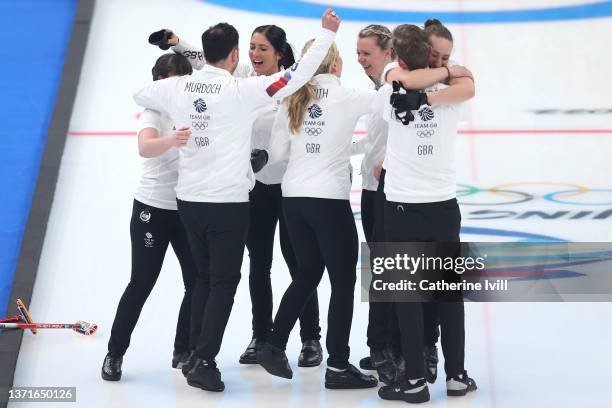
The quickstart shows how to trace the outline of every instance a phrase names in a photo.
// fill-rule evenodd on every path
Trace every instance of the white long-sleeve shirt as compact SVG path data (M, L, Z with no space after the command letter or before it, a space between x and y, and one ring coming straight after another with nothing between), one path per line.
M259 149L269 151L272 137L272 130L275 118L280 106L280 101L276 101L263 108L258 112L257 118L253 124L251 145L252 149ZM281 160L274 162L270 162L257 173L255 175L256 180L267 185L277 184L281 183L287 168L287 160Z
M316 86L315 94L318 98L310 102L301 127L297 134L290 134L288 129L289 121L286 103L280 106L273 128L271 147L269 154L269 163L288 159L288 166L282 181L282 193L284 197L311 197L331 199L349 199L351 186L349 168L353 132L359 117L373 111L376 92L372 90L350 89L341 86L339 78L330 74L321 74L312 79Z
M178 176L178 164L179 152L175 147L171 148L159 156L143 159L143 170L140 182L135 194L135 199L147 205L158 208L170 210L177 210L175 186L176 187ZM174 129L170 120L167 116L146 108L140 115L138 133L147 128L152 128L157 130L159 137L163 137Z
M253 122L251 148L254 149L269 150L272 126L280 101L274 100L267 106L261 108L257 113L257 119ZM281 161L265 166L259 172L255 174L255 179L263 183L268 185L281 183L287 165L286 161ZM174 52L182 54L187 58L194 69L199 70L205 66L205 61L203 57L203 51L197 49L185 41L181 40L177 45L172 47ZM244 78L257 75L251 65L239 63L232 76Z
M180 149L178 183L176 189L178 198L185 201L206 202L247 202L252 181L249 177L250 167L250 140L252 126L257 116L257 110L296 91L311 78L325 56L335 37L335 33L322 28L312 46L299 62L289 69L274 75L243 78L235 78L226 70L208 65L188 76L174 77L156 81L135 92L134 99L141 106L167 113L176 127L189 127L193 133L186 146Z
M366 139L368 143L361 165L362 185L362 189L372 191L376 191L378 187L379 182L374 175L374 170L379 161L384 159L386 150L388 127L388 123L380 117L376 112L369 116L366 124L367 134Z
M456 197L456 186L454 165L457 130L461 117L463 104L423 106L418 110L412 112L415 118L413 122L405 126L394 118L389 100L392 90L391 85L386 85L378 91L377 110L388 123L389 128L385 160L383 165L386 171L384 192L388 201L408 203L424 203L445 201ZM434 91L447 86L439 84L426 91Z
M386 146L388 126L386 121L382 118L379 112L374 111L367 117L366 124L366 136L360 140L352 144L351 149L351 155L364 154L362 161L360 170L362 178L362 189L372 191L376 191L378 187L378 181L374 175L374 169L377 163L384 158ZM371 89L376 89L375 85L371 83Z

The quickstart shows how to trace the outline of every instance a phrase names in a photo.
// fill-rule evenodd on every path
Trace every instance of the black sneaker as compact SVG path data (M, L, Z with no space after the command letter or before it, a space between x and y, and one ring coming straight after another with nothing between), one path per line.
M187 360L190 354L189 351L187 351L179 352L175 350L173 353L172 366L172 368L178 369L182 369L183 366Z
M181 368L182 374L186 377L191 369L194 367L197 357L195 353L196 352L192 350L189 354L182 366Z
M477 386L474 380L468 376L467 371L462 372L464 373L451 377L447 377L446 381L447 393L448 396L465 396L469 392L477 390Z
M372 365L370 356L362 358L359 362L359 365L361 369L366 370L375 370L375 369Z
M323 359L323 354L321 345L318 340L307 340L302 343L302 348L298 360L298 367L312 367L319 366Z
M372 388L378 386L378 381L373 375L364 374L351 364L345 371L336 371L329 368L326 370L325 379L325 388L330 389L355 389Z
M257 364L257 352L258 348L262 345L263 341L253 338L247 347L244 353L242 353L239 359L239 364Z
M391 353L386 349L381 349L379 350L371 349L370 360L372 365L378 374L379 380L387 385L390 385L396 382L397 372Z
M395 385L381 387L378 391L378 394L381 399L388 400L401 400L410 403L422 403L430 400L430 395L428 389L426 380L423 378L417 381L413 384L407 380L403 380L399 383Z
M108 352L104 359L103 365L101 371L101 375L103 380L110 381L120 381L122 373L121 369L122 365L122 356L114 356L109 353Z
M432 384L436 382L437 376L437 365L439 360L438 355L437 347L435 346L426 346L424 350L425 373L425 377L428 382Z
M284 378L291 379L293 374L285 352L277 347L265 342L257 352L258 363L270 374Z
M187 376L187 383L191 386L209 391L217 392L221 392L224 390L225 386L221 379L221 375L214 361L209 361L197 358L194 367L189 372Z

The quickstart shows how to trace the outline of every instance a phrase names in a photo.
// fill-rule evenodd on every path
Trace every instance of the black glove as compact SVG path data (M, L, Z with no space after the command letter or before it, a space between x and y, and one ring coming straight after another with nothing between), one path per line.
M169 31L161 30L153 33L149 36L148 41L150 44L158 46L161 50L167 50L172 46L168 44L168 40L173 36L173 32Z
M266 150L257 149L253 149L251 153L251 158L250 160L253 171L255 173L259 172L268 162L268 154Z
M402 124L407 125L414 120L414 116L411 111L417 110L424 104L428 104L427 95L421 92L412 90L407 90L397 81L393 81L392 85L393 87L393 92L390 98L390 103L394 110L394 114L397 120L403 123ZM406 90L406 93L400 93L400 89Z
M415 120L414 116L410 110L402 110L394 109L394 115L396 119L396 120L400 121L403 125L407 125L413 121Z

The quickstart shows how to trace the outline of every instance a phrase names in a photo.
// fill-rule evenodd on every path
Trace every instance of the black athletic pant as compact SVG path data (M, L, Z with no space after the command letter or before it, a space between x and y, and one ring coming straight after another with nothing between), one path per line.
M440 334L439 328L440 322L439 310L438 303L434 302L423 303L424 334L424 346L431 347L435 346L438 341Z
M134 199L132 216L130 224L131 248L131 278L122 296L117 309L111 332L108 349L113 355L124 355L130 343L130 339L144 305L155 284L161 270L164 258L170 243L180 263L185 290L179 313L174 346L175 351L181 352L189 350L191 303L191 297L195 282L196 270L186 233L176 210L166 210L148 206Z
M394 305L384 302L374 302L370 304L367 337L367 344L372 349L381 349L388 346L394 349L399 349L399 329L396 323ZM385 170L382 168L379 184L377 191L362 190L361 205L361 214L362 224L367 242L384 242L384 203L386 199L384 189ZM439 317L438 308L436 303L423 304L424 341L426 346L433 346L437 343L439 335Z
M282 196L280 184L267 185L257 181L255 187L250 193L250 225L246 245L249 251L250 262L249 285L252 306L253 324L253 338L265 340L272 326L273 297L271 282L271 272L273 256L274 239L277 222L279 226L279 239L281 247L281 251L292 278L296 275L297 264L294 251L287 230L286 222L282 210ZM312 297L307 302L300 317L300 336L302 341L320 339L319 311L317 294L315 290Z
M356 279L356 268L358 253L358 238L353 214L348 200L283 197L283 205L289 233L295 251L298 266L296 276L284 294L275 318L272 331L268 337L268 342L284 350L290 333L305 305L316 289L322 277L325 268L327 268L331 285L331 296L329 305L326 344L329 355L327 365L340 369L347 368L350 351L349 342L353 311L354 290Z
M249 203L214 203L178 201L179 214L186 228L198 273L192 300L192 333L196 354L202 359L213 360L219 352L223 336L232 308L235 294L241 275L240 273L249 223Z
M361 218L362 226L367 243L373 242L374 229L375 215L375 203L376 191L367 190L363 189L361 196Z
M385 235L389 242L459 242L459 235L461 220L461 216L456 199L452 199L447 201L421 204L398 203L387 201L385 205ZM448 376L454 376L464 371L465 343L465 325L464 306L462 301L458 302L437 302L440 320L442 349L445 360L445 371ZM396 308L402 343L402 352L406 361L406 377L412 379L423 377L423 355L424 337L422 304L415 302L396 302Z
M367 334L367 344L370 349L375 350L380 350L388 347L395 349L399 349L399 329L396 322L394 304L387 302L371 302L369 305L369 310ZM384 205L385 201L384 184L385 170L382 169L377 190L376 192L367 191L365 195L366 189L362 193L362 221L367 242L384 242ZM371 231L368 238L366 227ZM367 220L364 223L364 212ZM371 260L375 257L371 255Z

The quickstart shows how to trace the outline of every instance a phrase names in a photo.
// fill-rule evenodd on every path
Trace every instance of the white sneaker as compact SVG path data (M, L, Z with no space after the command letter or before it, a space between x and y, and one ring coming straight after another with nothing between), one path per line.
M477 388L475 381L467 375L467 370L462 373L453 377L447 377L446 383L447 389L447 396L465 396L468 392L475 391Z

